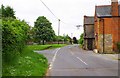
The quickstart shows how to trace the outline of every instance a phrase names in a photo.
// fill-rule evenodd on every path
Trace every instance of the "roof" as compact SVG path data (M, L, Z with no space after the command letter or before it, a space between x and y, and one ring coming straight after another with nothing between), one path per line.
M84 16L84 24L94 24L94 17L92 16Z
M101 6L96 6L96 13L98 17L105 16L112 16L111 12L112 10L111 9L111 5L105 5ZM119 6L119 17L120 15L120 4Z

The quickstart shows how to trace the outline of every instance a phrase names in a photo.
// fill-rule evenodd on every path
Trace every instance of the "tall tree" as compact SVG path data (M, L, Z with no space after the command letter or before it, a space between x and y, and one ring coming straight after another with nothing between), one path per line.
M54 31L51 25L52 25L47 18L43 16L39 16L36 21L35 24L34 28L35 26L35 37L38 42L39 40L39 44L41 41L41 39L44 46L45 41L52 41L55 35Z
M15 15L15 11L13 10L14 9L9 6L5 7L3 5L1 6L2 12L2 17L9 17L16 18Z

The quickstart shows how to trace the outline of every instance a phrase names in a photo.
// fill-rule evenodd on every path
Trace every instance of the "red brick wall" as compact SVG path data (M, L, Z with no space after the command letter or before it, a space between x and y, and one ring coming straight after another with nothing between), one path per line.
M112 2L111 6L112 4L112 8L111 11L112 9L111 13L113 17L112 18L101 18L103 19L97 18L96 13L95 14L95 20L94 24L95 28L94 26L95 38L95 44L97 49L99 50L100 46L99 44L99 40L100 40L98 36L101 34L103 34L103 24L104 26L104 33L107 34L111 34L112 38L113 48L113 50L117 50L117 48L116 43L119 42L120 42L120 17L115 17L113 16L118 16L119 12L118 11L118 2ZM104 19L104 21L102 20Z
M111 6L112 4L112 16L118 16L118 2L112 2Z
M120 43L120 18L119 19L119 25L118 29L119 27L118 31L119 31L118 33L119 37L118 38Z
M94 21L94 28L95 40L95 48L98 48L98 25L97 27L98 23L97 25L98 21L96 16L95 14Z
M120 41L120 34L117 33L120 33L120 18L116 17L112 17L114 18L104 18L104 34L112 34L113 46L113 50L116 50L117 48L116 43ZM99 34L103 34L103 22L101 19L100 23Z

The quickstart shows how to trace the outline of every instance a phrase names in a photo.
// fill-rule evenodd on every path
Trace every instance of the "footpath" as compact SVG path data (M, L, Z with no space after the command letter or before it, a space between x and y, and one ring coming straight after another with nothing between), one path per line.
M120 60L120 54L102 54L105 56L112 59L116 60Z

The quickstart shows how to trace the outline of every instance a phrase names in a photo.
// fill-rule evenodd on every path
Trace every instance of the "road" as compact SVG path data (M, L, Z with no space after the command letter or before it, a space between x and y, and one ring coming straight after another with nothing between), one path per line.
M116 60L114 60L102 55L103 54L98 54L94 53L91 51L87 51L80 49L78 45L70 45L60 48L52 50L36 51L37 52L42 54L46 56L50 65L49 70L47 75L50 76L118 76L118 61Z

